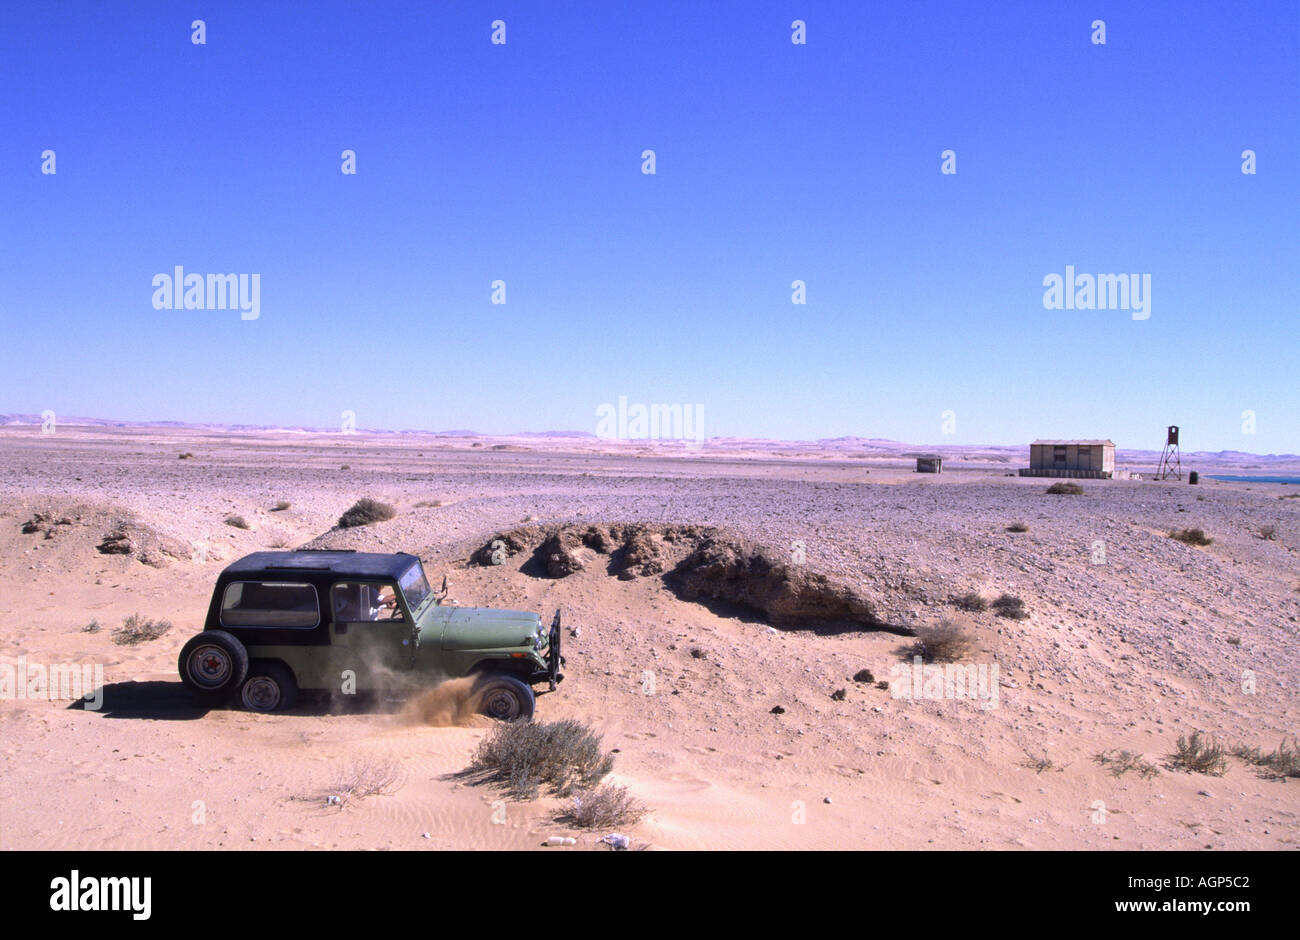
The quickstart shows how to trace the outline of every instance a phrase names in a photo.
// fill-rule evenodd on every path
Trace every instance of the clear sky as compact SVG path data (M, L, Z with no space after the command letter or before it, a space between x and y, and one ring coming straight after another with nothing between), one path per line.
M802 439L854 435L936 444L1017 444L1039 437L1111 437L1120 447L1159 448L1166 423L1182 424L1184 449L1300 453L1297 326L1300 309L1300 2L764 2L220 3L8 3L0 4L0 412L333 427L349 409L362 429L595 430L598 406L612 402L702 404L706 434ZM1072 265L1078 273L1151 275L1149 319L1121 310L1045 310L1043 279ZM258 274L261 311L155 309L153 277L179 266L192 274ZM793 20L806 21L806 45L791 43ZM942 151L956 152L956 174L941 174ZM356 151L356 174L341 173L343 150ZM491 43L494 19L506 21L506 44ZM205 20L205 45L192 43L192 19ZM806 282L806 305L790 302L795 279ZM1105 20L1106 44L1093 44L1093 19ZM656 174L641 172L645 149L655 150ZM1242 174L1245 149L1256 152L1256 174ZM491 303L496 279L506 282L506 304ZM55 151L55 174L42 173L44 150Z

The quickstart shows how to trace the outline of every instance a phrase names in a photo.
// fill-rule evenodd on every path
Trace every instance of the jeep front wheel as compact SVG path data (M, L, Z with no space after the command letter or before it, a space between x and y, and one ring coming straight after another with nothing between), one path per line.
M487 674L476 684L477 710L488 717L502 721L531 720L534 714L535 698L531 688L515 677L501 674Z
M246 649L238 639L225 631L204 631L189 640L182 649L177 664L183 684L196 696L208 702L218 702L228 697L238 688L247 675L249 662Z
M244 708L255 711L268 712L290 708L296 700L297 686L293 673L287 666L278 662L253 663L240 691L241 702Z

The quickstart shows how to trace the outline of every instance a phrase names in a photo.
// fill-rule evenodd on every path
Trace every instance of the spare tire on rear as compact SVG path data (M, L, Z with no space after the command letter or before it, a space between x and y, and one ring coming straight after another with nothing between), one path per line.
M197 698L207 703L217 703L229 698L243 683L248 673L249 661L247 650L239 640L225 631L209 630L192 637L183 647L178 660L178 669L183 683Z

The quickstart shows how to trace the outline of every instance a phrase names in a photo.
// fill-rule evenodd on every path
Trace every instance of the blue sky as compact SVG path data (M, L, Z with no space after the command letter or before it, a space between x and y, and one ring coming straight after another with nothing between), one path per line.
M351 409L360 428L595 431L597 407L617 401L703 405L706 434L798 438L856 435L930 443L1019 444L1037 437L1110 437L1122 447L1158 448L1166 423L1182 424L1184 448L1300 453L1296 338L1300 299L1300 3L1290 2L658 3L7 3L0 7L0 242L0 412L333 427ZM233 310L155 310L152 279L180 264L187 272L260 275L261 316L248 322ZM1150 319L1121 310L1045 310L1043 277L1075 271L1152 275ZM792 20L807 22L807 45L790 43ZM506 45L490 43L492 20L506 21ZM191 43L192 19L205 19L206 45ZM357 152L357 174L341 173L342 150ZM807 282L807 304L791 304L793 280ZM1257 174L1241 173L1243 149L1256 151ZM956 151L957 174L939 172L945 149ZM1091 43L1093 19L1106 21L1106 45ZM656 174L641 173L643 149L656 151ZM41 173L43 150L55 150L57 173ZM490 303L495 279L506 281L506 304ZM1243 434L1243 411L1254 411L1256 434ZM941 433L943 412L954 412L955 433Z

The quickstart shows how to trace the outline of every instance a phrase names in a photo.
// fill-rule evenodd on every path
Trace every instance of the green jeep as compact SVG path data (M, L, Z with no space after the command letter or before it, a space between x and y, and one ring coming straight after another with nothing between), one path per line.
M183 684L204 702L219 703L237 695L246 708L265 712L292 706L299 689L328 691L412 691L436 685L449 678L473 675L480 712L501 720L530 719L535 709L532 685L547 681L552 691L560 680L560 611L546 631L537 612L442 606L447 581L437 593L431 589L419 559L412 555L329 550L252 553L229 565L218 577L203 631L190 639L179 654L178 667Z

